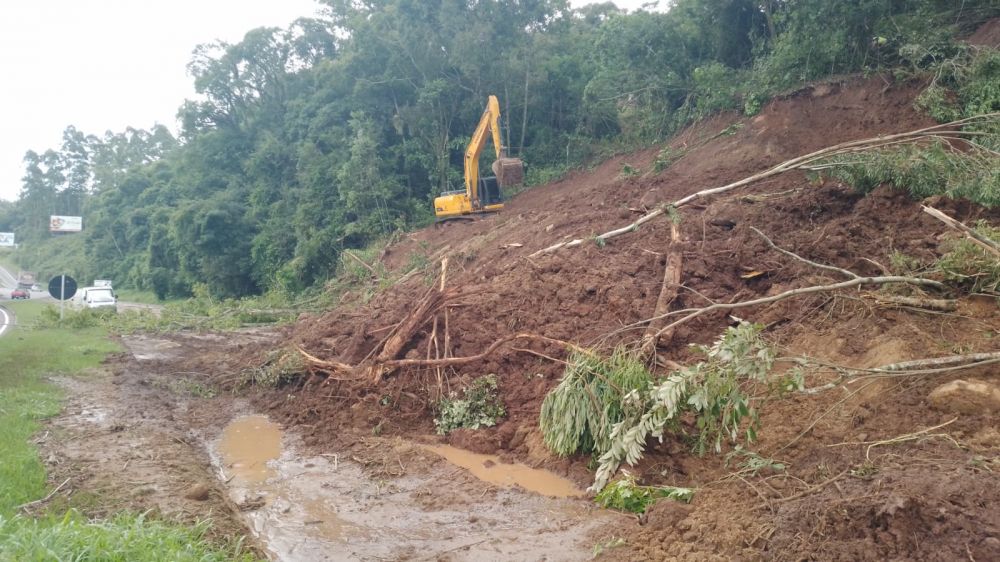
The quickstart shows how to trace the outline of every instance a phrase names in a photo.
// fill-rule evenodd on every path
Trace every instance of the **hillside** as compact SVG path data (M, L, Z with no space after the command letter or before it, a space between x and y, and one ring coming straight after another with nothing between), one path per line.
M670 246L670 221L661 218L601 246L593 243L534 257L529 255L561 240L590 236L628 223L663 202L750 176L782 161L837 143L918 129L935 123L913 109L913 99L925 84L876 76L818 83L772 101L754 118L723 114L690 127L669 143L669 153L681 156L659 174L652 170L664 146L622 156L511 198L502 213L482 220L417 231L385 250L381 261L388 273L422 262L423 272L377 292L365 303L364 289L346 295L341 307L321 316L303 318L287 332L288 339L317 358L354 365L366 358L437 282L441 258L448 258L447 286L460 291L448 313L445 357L475 356L508 334L531 333L603 350L639 339L642 330L620 330L653 315ZM642 482L698 488L691 505L662 500L637 524L605 530L605 536L625 536L627 546L607 551L608 558L754 559L989 559L996 554L998 479L994 471L1000 442L991 406L929 405L927 395L944 382L970 378L998 384L994 367L932 375L857 379L817 393L796 393L762 404L759 441L750 447L761 456L781 460L787 471L737 474L725 455L694 455L682 437L668 437L649 452L635 471ZM671 306L674 310L773 295L790 289L839 281L837 275L780 255L750 229L756 227L782 247L810 260L867 275L883 274L901 254L925 264L935 261L953 237L946 226L920 211L921 202L885 185L866 196L841 183L792 171L681 209L682 289ZM549 468L587 486L592 478L587 455L559 459L545 449L538 426L541 399L559 382L566 353L560 345L531 342L504 347L484 359L442 371L443 384L432 369L404 368L375 383L316 365L308 376L256 399L272 416L301 431L311 447L342 447L373 431L421 440L433 432L434 405L442 388L457 390L478 376L495 372L507 414L496 428L450 432L447 443ZM734 311L743 320L764 324L764 337L784 356L803 355L858 369L958 353L993 352L1000 317L995 296L957 295L957 312L943 313L879 302L875 286L821 294ZM682 325L659 350L661 362L688 363L696 357L687 344L710 344L733 319L720 311ZM937 197L932 204L964 223L1000 221L1000 211ZM430 357L432 324L423 322L400 354L409 360ZM806 386L819 387L837 379L829 373L811 372Z

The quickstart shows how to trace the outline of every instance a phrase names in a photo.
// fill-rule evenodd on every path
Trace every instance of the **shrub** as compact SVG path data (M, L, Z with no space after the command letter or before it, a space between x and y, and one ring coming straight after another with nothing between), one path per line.
M595 501L603 507L639 514L643 513L654 503L659 499L666 498L687 503L691 501L695 491L689 488L666 486L646 486L638 485L634 476L628 473L624 473L621 477L612 482L596 495Z
M438 434L444 435L455 429L463 428L468 429L477 429L494 426L499 418L503 417L506 413L503 405L497 395L498 388L495 374L491 374L475 379L470 386L463 389L462 397L458 398L454 393L448 398L443 398L438 405L439 415L434 421Z
M971 292L988 291L995 292L1000 291L1000 261L997 257L967 238L963 238L953 242L950 249L938 260L938 266L944 275L945 279L968 287ZM1000 228L993 228L987 225L984 221L980 221L974 229L980 234L1000 244Z

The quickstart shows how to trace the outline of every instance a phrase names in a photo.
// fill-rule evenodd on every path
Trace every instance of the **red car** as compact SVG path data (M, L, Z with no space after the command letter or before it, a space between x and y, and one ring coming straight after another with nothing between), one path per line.
M11 293L11 300L24 299L30 299L30 292L24 289L17 288L19 289L14 289Z

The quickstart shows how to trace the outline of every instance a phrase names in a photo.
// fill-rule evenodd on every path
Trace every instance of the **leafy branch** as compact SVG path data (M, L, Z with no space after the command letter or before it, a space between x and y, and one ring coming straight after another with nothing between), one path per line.
M610 435L611 445L601 457L592 490L598 491L604 488L623 462L633 465L642 458L649 437L663 438L664 432L684 414L693 414L698 432L695 448L701 454L709 448L720 453L723 440L738 441L742 430L748 442L755 441L760 418L751 402L751 395L744 388L745 383L763 382L773 366L774 353L760 336L760 325L745 323L728 329L711 347L697 346L706 356L706 360L680 369L644 394L634 390L623 399L623 410L634 414L614 426Z

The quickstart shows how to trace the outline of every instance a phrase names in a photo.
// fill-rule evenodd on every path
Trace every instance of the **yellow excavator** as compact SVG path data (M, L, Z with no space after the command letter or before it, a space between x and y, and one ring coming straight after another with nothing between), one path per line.
M438 222L459 219L471 219L477 215L499 211L503 208L501 187L516 185L523 181L524 173L523 163L520 159L508 157L501 141L499 122L500 114L498 101L495 95L490 95L485 110L465 152L464 169L464 190L443 192L434 202ZM488 137L491 132L497 159L491 166L495 176L479 177L479 159Z

